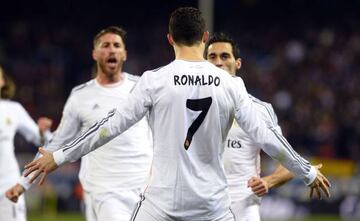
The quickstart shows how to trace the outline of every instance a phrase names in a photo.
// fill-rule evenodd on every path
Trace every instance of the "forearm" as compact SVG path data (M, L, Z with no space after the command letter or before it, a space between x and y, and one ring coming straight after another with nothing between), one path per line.
M294 176L290 171L283 167L284 166L279 165L273 173L269 175L262 178L263 179L267 182L269 188L276 187L280 186L291 180Z
M53 153L53 156L56 164L59 166L67 162L77 161L76 160L101 146L102 146L126 130L144 116L135 115L130 111L122 112L120 113L117 109L113 109L115 110L110 111L106 117L92 126L87 131L76 138L71 142L61 147L61 149Z
M285 139L285 138L278 134L275 133L277 132L272 130L273 134L269 133L269 136L274 135L274 136L268 138L268 140L263 146L263 150L269 155L273 158L277 160L285 167L295 175L302 179L306 183L304 184L308 185L313 182L316 177L316 170L306 159L302 158L299 154L295 152Z

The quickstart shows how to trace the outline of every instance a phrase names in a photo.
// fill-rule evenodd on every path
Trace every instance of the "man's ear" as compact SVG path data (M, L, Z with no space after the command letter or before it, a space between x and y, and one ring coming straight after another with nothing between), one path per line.
M208 40L209 36L209 32L207 31L206 30L203 34L202 40L205 44Z
M95 49L93 49L92 53L92 57L94 61L97 61L97 55L95 51Z
M127 50L124 50L124 54L125 52L124 57L124 61L128 60L127 59Z
M167 35L167 38L170 45L174 45L174 41L172 36L169 32Z
M237 58L235 62L236 70L239 70L240 69L242 64L241 59L242 58L238 58L238 60Z

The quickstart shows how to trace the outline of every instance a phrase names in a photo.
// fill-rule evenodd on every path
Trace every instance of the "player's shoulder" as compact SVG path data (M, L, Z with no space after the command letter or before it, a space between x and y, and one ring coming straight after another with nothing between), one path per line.
M127 72L123 72L127 79L130 81L135 83L139 80L140 76L131 74Z
M228 74L230 77L231 81L239 83L244 84L244 82L242 78L238 76L231 76Z
M229 75L229 74L226 70L225 73L228 76L223 76L223 79L236 90L239 90L241 88L245 88L245 86L244 82L242 78L238 76L233 76ZM223 73L222 73L223 75L225 74Z
M76 86L72 89L71 94L73 94L77 93L81 91L83 91L90 88L91 87L95 85L95 79L91 79L93 80L90 80L82 84Z
M3 98L2 103L10 108L23 108L23 107L19 102L8 99L4 99Z
M270 103L263 101L256 97L250 94L249 93L249 98L254 102L258 104L260 104L264 106L268 106L272 108L272 105Z
M226 78L231 79L234 77L232 76L225 70L219 67L218 67L212 63L208 61L205 61L204 64L205 66L206 64L206 68L208 68L210 72L211 72L216 75L219 75Z
M154 69L149 70L146 72L151 72L155 73L160 72L166 67L170 65L170 64L162 66L161 66Z
M25 112L27 112L23 105L19 102L8 99L4 100L2 100L3 105L7 106L6 107L6 111L10 111L8 112L16 114L21 114Z
M272 122L275 122L277 118L275 112L271 103L266 102L259 99L260 98L254 97L255 96L249 94L249 98L252 100L255 105L256 109L262 113L266 118L270 118Z
M163 79L163 75L164 77L165 73L168 73L169 68L168 68L171 63L170 64L163 66L158 67L158 68L147 70L142 74L141 78L144 78L148 80L149 81L157 81ZM152 80L149 80L150 79Z
M190 67L200 68L204 66L205 65L209 65L209 67L206 67L207 69L212 68L216 68L216 66L213 66L210 62L206 61L200 61L202 62L196 61L189 61L178 59L176 59L166 65L150 70L149 70L145 72L154 73L158 73L169 72L173 73L175 71L181 72L184 69L186 69Z

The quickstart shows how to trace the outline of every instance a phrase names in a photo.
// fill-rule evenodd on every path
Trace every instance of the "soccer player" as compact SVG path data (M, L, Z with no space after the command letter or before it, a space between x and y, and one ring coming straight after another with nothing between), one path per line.
M84 190L85 213L87 221L128 221L135 206L149 174L152 156L152 136L147 120L144 118L127 131L95 151L82 158L79 177ZM123 105L139 77L123 72L123 64L126 60L127 54L125 43L126 32L118 27L111 26L100 31L94 38L93 58L96 62L97 71L96 78L74 88L65 105L61 122L51 143L45 147L48 151L54 151L73 139L86 129L99 120L108 112L115 107ZM22 187L27 189L26 185Z
M16 159L14 151L14 137L17 131L28 141L36 145L42 145L45 140L49 139L49 132L52 122L50 119L43 117L38 119L38 126L33 120L20 103L10 100L13 96L15 92L15 85L11 79L6 75L0 66L0 220L13 221L22 221L26 220L26 210L24 197L19 198L19 203L16 204L8 200L5 196L6 189L15 184L19 180L20 176L19 166Z
M230 201L222 159L224 143L234 117L238 123L269 155L278 160L319 194L323 191L329 197L329 182L318 170L295 152L287 142L274 128L268 127L260 117L247 93L241 77L233 78L225 71L206 61L203 57L206 42L209 34L205 29L205 22L198 9L186 7L176 9L170 16L168 40L175 52L175 60L167 65L144 73L140 78L125 104L109 112L106 117L92 126L84 133L55 152L50 153L40 148L42 157L26 165L26 176L32 173L30 182L40 176L39 184L43 183L48 173L67 162L75 160L97 148L122 133L148 113L154 140L154 153L151 170L151 175L146 188L134 212L131 220L144 221L167 220L235 220L230 208Z
M270 188L281 185L290 180L294 176L287 169L280 165L276 169L273 173L260 179L260 155L261 147L256 143L240 128L238 124L234 121L225 143L224 158L224 163L226 176L228 183L231 202L231 207L237 221L244 221L248 220L255 221L260 221L259 205L260 207L260 197L267 193ZM241 67L241 59L239 55L239 50L237 44L227 35L223 33L216 33L208 39L205 49L205 56L208 61L228 72L231 76L235 77L237 72ZM275 129L277 133L282 134L281 129L277 121L277 117L271 105L254 97L249 94L255 108L259 113L259 115L265 122L267 126Z

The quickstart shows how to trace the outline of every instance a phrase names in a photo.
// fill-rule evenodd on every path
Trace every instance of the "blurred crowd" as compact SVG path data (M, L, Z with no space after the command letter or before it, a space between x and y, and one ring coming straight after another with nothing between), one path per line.
M312 29L304 28L297 30L296 36L287 36L286 31L270 30L265 34L260 35L253 32L249 35L256 36L253 44L259 43L259 48L247 50L246 44L240 45L245 47L243 63L245 68L240 72L240 76L244 77L248 90L263 99L272 103L277 112L280 124L286 136L294 146L308 152L313 155L332 158L349 158L360 161L359 135L360 129L357 123L360 119L360 90L358 86L360 82L359 74L360 70L360 30L354 30L346 33L336 28Z

